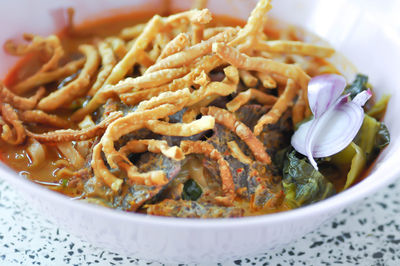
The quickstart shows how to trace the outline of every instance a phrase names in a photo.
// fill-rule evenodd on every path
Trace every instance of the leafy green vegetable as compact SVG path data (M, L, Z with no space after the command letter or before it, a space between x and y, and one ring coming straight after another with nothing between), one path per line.
M363 123L356 137L354 142L365 152L366 156L370 155L374 147L374 139L378 132L380 127L380 123L375 119L374 118L367 115L365 115Z
M390 136L389 132L387 128L383 122L379 122L374 118L368 115L365 115L363 123L357 135L353 141L365 152L368 163L372 161L377 157L381 150L389 144L390 140Z
M350 94L351 99L353 99L355 96L363 91L368 89L368 77L364 75L360 74L357 74L355 79L352 84L348 85L345 89L344 93L346 94Z
M332 163L338 167L343 175L348 175L343 189L345 189L352 185L362 173L366 167L367 163L371 163L378 155L382 149L388 145L390 141L390 135L385 125L369 115L365 115L363 123L358 133L353 142L340 152L330 157L328 162Z
M375 149L379 150L378 152L387 146L390 142L390 135L388 130L385 124L381 122L380 125L379 129L376 136L375 137Z
M367 113L370 116L378 120L380 120L383 116L385 113L388 103L390 99L390 95L383 95L379 101L375 103L372 107Z
M337 154L333 155L331 158L331 162L338 166L343 171L347 174L346 182L343 189L346 189L352 185L362 173L365 168L366 164L366 156L364 151L359 146L352 142L343 150Z
M283 168L283 182L284 191L286 196L285 201L292 207L297 207L319 201L335 194L334 186L318 171L309 163L305 157L293 150L293 151L287 153Z
M194 201L198 199L201 195L202 194L202 190L200 187L194 180L190 179L184 183L184 185L182 193L182 199L186 200L190 200Z

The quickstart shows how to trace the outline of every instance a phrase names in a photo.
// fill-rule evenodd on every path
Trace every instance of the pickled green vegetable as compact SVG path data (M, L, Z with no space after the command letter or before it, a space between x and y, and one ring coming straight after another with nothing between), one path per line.
M390 99L390 95L383 95L381 99L373 105L371 109L367 112L368 115L378 120L382 119L386 111L387 106Z
M359 146L352 142L352 143L345 148L345 149L331 157L331 162L338 166L341 169L347 173L346 182L343 189L346 189L352 185L362 173L366 166L366 156L364 151Z
M358 73L354 81L346 87L344 93L346 94L350 94L351 99L352 99L358 94L368 89L368 76L363 75Z
M285 195L285 199L288 205L292 207L298 207L322 200L334 194L335 194L335 189L331 182L330 182L308 162L306 158L293 150L293 151L287 153L283 168L283 179L282 183L284 188Z

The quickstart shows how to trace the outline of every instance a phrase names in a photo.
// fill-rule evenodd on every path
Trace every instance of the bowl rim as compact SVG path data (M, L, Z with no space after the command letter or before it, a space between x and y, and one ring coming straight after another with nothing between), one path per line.
M282 212L256 216L251 216L236 218L215 218L209 219L183 218L156 216L118 210L104 207L74 199L44 187L20 176L2 162L0 164L0 177L14 186L18 192L29 191L30 194L40 195L41 198L49 200L55 206L60 206L56 203L66 205L70 208L78 208L84 212L106 217L126 222L151 224L159 226L186 228L194 229L213 228L219 229L224 228L228 228L247 227L251 225L266 225L278 222L284 222L313 216L318 213L325 213L331 211L340 210L348 205L372 194L382 187L394 181L400 174L400 164L396 163L394 156L391 156L386 162L375 162L376 170L359 183L324 200L302 207ZM381 181L370 184L373 179L385 172L384 178L379 179ZM400 149L399 144L392 148Z

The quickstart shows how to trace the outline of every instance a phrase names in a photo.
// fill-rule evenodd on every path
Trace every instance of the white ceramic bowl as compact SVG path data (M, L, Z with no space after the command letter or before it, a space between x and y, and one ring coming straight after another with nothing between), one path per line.
M387 23L387 17L379 17L378 8L372 8L372 12L362 9L375 1L330 1L274 0L272 15L290 23L303 27L327 40L357 66L360 71L369 75L371 83L375 86L378 96L388 92L392 95L385 121L391 133L392 142L381 155L367 178L355 186L324 201L291 211L263 216L233 219L196 220L146 216L133 213L125 213L71 200L66 197L48 190L20 177L3 165L0 165L0 176L16 187L32 206L38 207L41 212L75 235L107 250L150 260L157 260L165 262L186 262L217 261L260 253L274 247L284 245L312 230L347 206L367 196L395 179L400 173L399 153L400 126L396 118L400 111L400 97L397 91L400 83L400 75L394 73L400 69L400 37L394 26ZM46 34L53 32L65 24L65 20L60 16L62 8L72 6L77 8L78 20L82 21L85 17L94 18L98 12L104 17L114 11L104 11L113 8L130 7L123 10L135 8L147 8L158 9L160 0L142 1L124 0L118 1L92 0L80 1L76 0L40 1L17 0L15 1L0 1L0 43L9 38L18 36L23 32ZM214 12L246 18L255 1L225 0L227 1L211 1L210 9ZM12 58L0 52L0 71L3 75L14 62ZM188 5L187 1L172 1L176 7L183 7ZM395 13L398 5L387 11ZM52 23L55 15L58 23Z

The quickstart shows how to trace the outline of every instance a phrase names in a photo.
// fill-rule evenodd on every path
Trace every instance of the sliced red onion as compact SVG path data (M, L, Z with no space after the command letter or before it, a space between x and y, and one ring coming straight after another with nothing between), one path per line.
M344 90L346 85L345 79L341 76L333 74L326 74L324 75L316 76L309 81L308 88L308 97L310 108L316 119L329 109L337 100Z
M347 147L354 138L362 125L364 114L362 107L371 96L370 90L359 93L352 101L348 101L348 95L341 95L344 89L345 85L343 77L336 75L323 75L311 79L308 88L308 95L311 109L314 115L313 119L301 125L292 137L291 143L294 148L300 153L307 156L314 168L318 169L317 164L313 158L326 157L337 153Z

